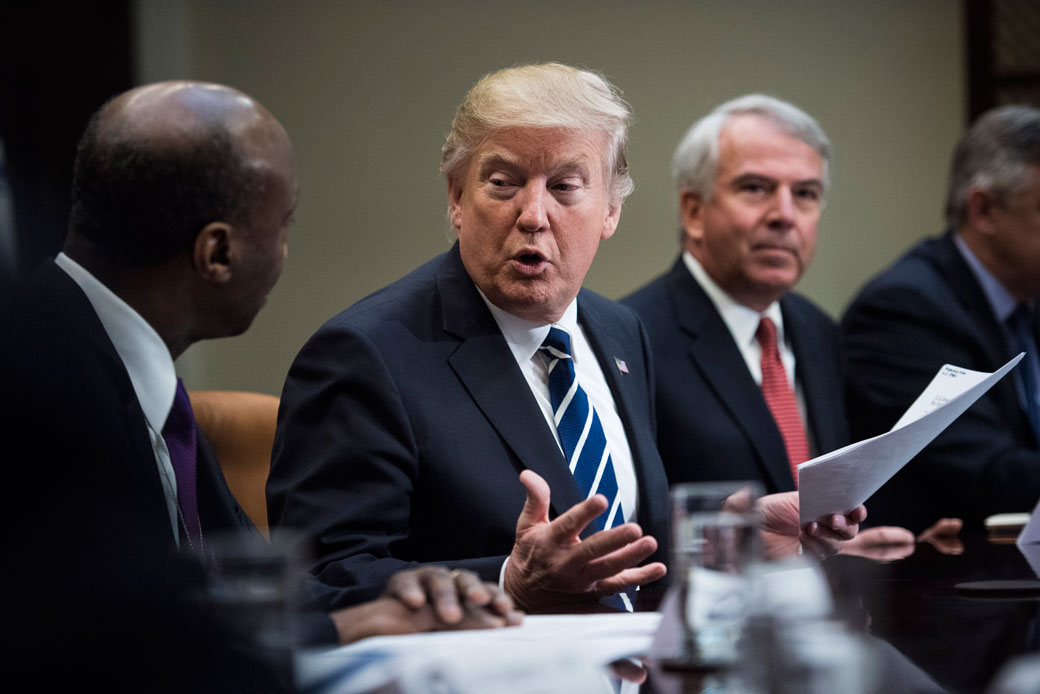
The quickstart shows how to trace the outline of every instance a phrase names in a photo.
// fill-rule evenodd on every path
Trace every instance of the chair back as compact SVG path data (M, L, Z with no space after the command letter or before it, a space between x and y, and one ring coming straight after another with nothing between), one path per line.
M269 537L265 490L270 467L279 401L277 397L266 394L236 391L190 391L189 396L197 423L209 440L230 490L241 507L265 537Z

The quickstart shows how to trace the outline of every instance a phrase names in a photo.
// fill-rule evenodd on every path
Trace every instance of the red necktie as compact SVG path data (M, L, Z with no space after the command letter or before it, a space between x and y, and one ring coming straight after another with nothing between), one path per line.
M776 328L771 319L763 317L756 332L756 337L761 347L762 392L767 405L783 438L791 470L796 486L798 481L797 465L808 460L810 456L808 441L794 392L790 385L778 350Z

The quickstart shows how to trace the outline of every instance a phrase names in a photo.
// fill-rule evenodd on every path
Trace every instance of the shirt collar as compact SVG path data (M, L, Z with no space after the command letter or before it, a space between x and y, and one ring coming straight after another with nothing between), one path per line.
M742 347L754 342L759 323L764 316L770 318L776 327L778 342L785 342L785 337L782 313L778 302L772 302L764 312L760 313L738 302L715 282L695 257L687 251L683 251L683 261L687 268L706 293L727 326L736 343Z
M550 324L536 323L513 315L493 304L478 287L478 292L490 311L518 363L522 364L531 360L538 351L553 326L561 327L573 336L577 329L577 298L573 299L559 320Z
M129 375L133 387L149 425L157 432L161 432L172 406L176 388L176 373L170 352L160 336L144 318L81 265L63 253L59 253L55 260L56 264L72 278L87 297L115 348Z
M1005 323L1017 306L1019 302L983 264L971 250L959 234L955 233L953 239L955 245L974 275L989 303L994 315L1001 324Z

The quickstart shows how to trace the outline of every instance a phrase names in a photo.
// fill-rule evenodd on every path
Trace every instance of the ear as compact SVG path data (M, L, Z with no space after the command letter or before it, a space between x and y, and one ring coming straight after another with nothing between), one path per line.
M232 248L232 236L235 230L232 226L224 222L211 222L200 231L196 238L193 251L193 262L196 272L205 279L211 282L223 284L231 280L234 255Z
M690 190L683 190L680 195L679 202L681 223L684 230L684 242L689 241L699 242L704 236L704 212L705 204L700 194Z
M982 188L971 188L967 195L967 209L968 225L982 234L989 236L993 235L996 230L994 223L994 213L997 203L993 195L989 190Z
M614 234L619 223L622 206L621 201L610 205L608 209L607 215L604 221L604 227L601 236L601 240L609 239Z
M448 186L449 198L449 217L453 226L456 230L460 230L462 217L461 199L463 192L462 186L456 180L449 180Z

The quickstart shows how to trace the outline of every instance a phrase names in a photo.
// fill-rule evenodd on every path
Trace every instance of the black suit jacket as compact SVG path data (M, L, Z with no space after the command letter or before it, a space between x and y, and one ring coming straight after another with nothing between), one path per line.
M66 673L77 685L96 679L111 690L223 691L244 686L264 691L281 688L268 669L228 647L227 636L190 598L203 580L198 566L177 556L167 506L142 412L127 373L86 296L66 273L49 261L4 312L5 335L0 350L0 369L9 413L0 420L0 440L4 441L6 477L3 492L5 548L13 558L8 576L9 624L8 664L37 684L60 687ZM201 436L197 477L200 520L205 531L253 527L233 499L206 443ZM53 668L55 653L61 653L62 668Z
M679 257L670 271L621 301L637 310L650 338L655 361L659 450L671 483L697 481L753 479L761 481L767 493L791 491L795 488L782 438L763 397L729 331L715 306ZM797 364L796 376L803 389L814 450L821 454L849 443L842 399L836 328L831 319L802 296L789 294L780 301L785 331L790 337Z
M859 437L876 435L891 427L944 363L987 372L996 370L1013 355L985 296L949 234L919 243L891 267L867 284L848 308L841 325L844 353L847 360L847 403L853 433ZM1006 376L867 502L873 521L902 524L914 530L926 527L942 516L962 517L969 524L976 525L993 512L1030 511L1040 496L1040 453L1037 439L1017 398L1014 377Z
M552 511L559 515L582 498L554 438L500 330L463 267L457 247L329 320L304 346L292 366L283 391L268 496L271 524L308 528L320 544L314 573L331 585L380 585L396 570L428 562L474 570L487 580L497 581L504 557L510 552L525 494L517 475L526 468L538 473L550 484ZM578 315L608 381L631 447L639 485L638 518L645 530L661 543L655 561L666 557L668 502L663 470L654 443L651 369L645 336L633 312L584 290L578 297ZM614 357L626 362L628 373L621 374Z

